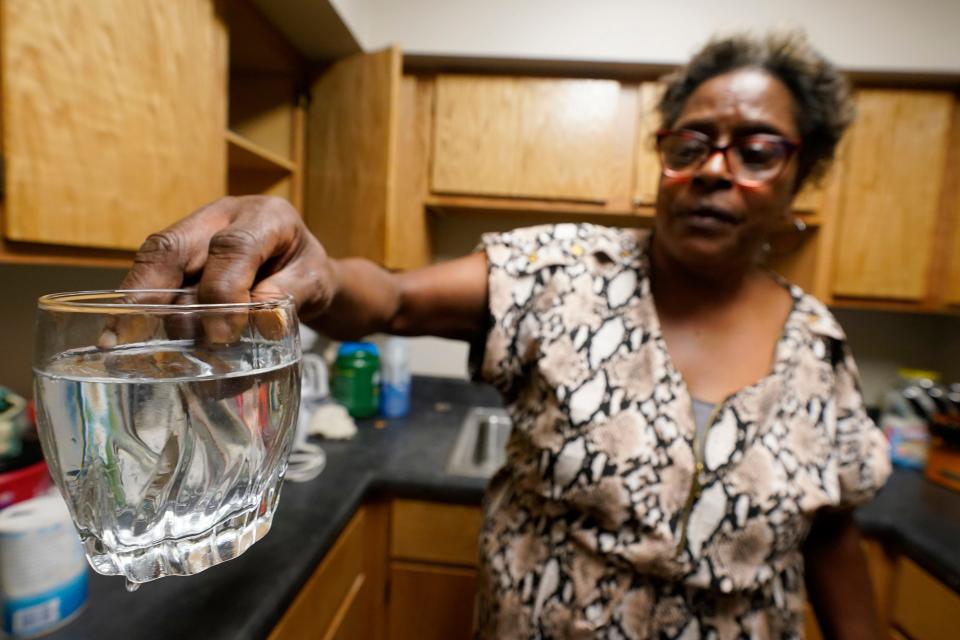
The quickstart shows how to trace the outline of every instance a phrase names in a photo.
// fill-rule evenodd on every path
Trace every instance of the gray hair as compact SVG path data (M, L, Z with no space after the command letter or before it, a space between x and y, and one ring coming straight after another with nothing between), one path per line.
M819 179L828 167L843 133L854 118L855 111L848 82L843 74L812 47L802 31L772 32L762 37L742 33L713 39L691 58L688 63L663 79L666 86L659 108L665 127L672 127L680 115L687 100L702 83L714 77L745 67L762 68L786 85L794 97L797 107L796 119L801 135L801 146L798 156L798 186L806 179Z

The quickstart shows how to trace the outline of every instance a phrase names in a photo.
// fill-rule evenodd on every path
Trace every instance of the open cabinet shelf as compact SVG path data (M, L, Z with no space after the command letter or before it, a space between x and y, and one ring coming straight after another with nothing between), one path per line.
M255 143L236 132L228 130L226 134L228 149L228 165L231 170L238 169L244 171L261 171L281 173L291 173L297 170L297 165L291 160L283 157Z
M232 195L272 195L286 198L299 210L302 206L304 163L305 115L300 96L306 64L248 0L234 0L230 5L230 63L228 85L229 108L225 137L227 144L227 194Z

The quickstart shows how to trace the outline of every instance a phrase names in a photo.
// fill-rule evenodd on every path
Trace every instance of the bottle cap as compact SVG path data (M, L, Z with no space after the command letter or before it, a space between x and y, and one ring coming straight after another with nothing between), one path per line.
M367 342L345 342L338 348L338 357L348 357L360 353L362 353L374 356L378 356L378 350L375 344Z
M936 382L940 381L941 375L939 372L931 370L908 368L900 368L897 372L899 377L909 380L930 380Z

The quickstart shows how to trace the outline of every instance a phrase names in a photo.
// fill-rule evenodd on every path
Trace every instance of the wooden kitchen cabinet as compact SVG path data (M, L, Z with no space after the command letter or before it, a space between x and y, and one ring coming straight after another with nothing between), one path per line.
M286 197L297 207L302 207L305 127L302 95L304 62L248 0L177 0L127 3L121 0L12 0L2 3L3 152L5 163L5 199L0 216L0 262L127 266L144 237L224 194L268 194Z
M225 159L227 32L218 3L211 0L171 0L164 2L122 2L115 0L6 0L2 5L3 152L6 172L3 230L6 241L112 249L135 249L149 233L165 226L202 204L224 194L226 164Z
M658 105L664 91L664 84L650 81L639 84L637 139L634 146L635 150L633 192L633 206L655 206L661 170L659 155L656 146L656 134L662 125Z
M912 640L940 640L956 637L960 624L960 595L935 579L910 560L901 557L897 563L895 586L892 605L891 620L893 627L903 635Z
M832 282L832 293L835 299L873 300L921 303L931 296L931 269L937 257L936 235L943 192L950 127L954 112L954 95L945 91L864 89L857 92L858 117L851 130L843 169L844 175L839 202Z
M388 611L388 636L390 640L448 640L467 639L471 637L476 586L477 543L482 516L479 507L443 504L416 500L394 500L391 509L391 536Z
M418 563L392 562L389 576L390 584L390 598L388 618L388 640L468 640L472 637L474 604L476 589L476 570L466 568L434 566Z
M945 276L943 295L943 303L955 308L960 307L960 99L954 105L952 134L947 164L948 168L946 190L943 204L945 224L943 226L946 240L945 247L946 254L943 262Z
M271 633L269 640L320 639L324 640L415 639L419 640L469 638L472 631L480 508L412 500L399 500L371 502L361 507L348 524Z
M477 541L482 518L479 508L470 506L442 504L415 500L394 500L391 513L391 558L460 566L475 566L478 558Z
M309 639L332 640L362 640L383 638L384 616L383 598L385 583L387 532L386 505L375 503L362 507L358 510L269 636L269 640L290 640Z
M298 211L302 208L305 161L306 119L305 61L248 0L233 0L229 4L227 13L230 37L229 76L228 91L229 105L226 138L228 153L227 192L231 195L259 194L280 196L289 200Z
M946 280L945 303L954 307L960 307L960 214L957 214L954 224L954 231L949 250L950 269Z
M618 142L621 135L621 84L612 80L540 78L505 76L440 75L436 78L435 119L431 188L434 193L604 203L626 194L623 188L629 179L630 154Z
M340 60L327 69L313 85L308 121L308 167L306 219L308 225L334 257L363 256L390 268L419 267L429 261L429 244L422 201L418 193L411 208L409 195L418 183L416 175L424 170L426 150L401 155L397 148L402 138L414 145L423 143L413 113L416 108L430 109L423 101L426 96L412 82L402 80L400 51L394 48L371 54L359 54Z

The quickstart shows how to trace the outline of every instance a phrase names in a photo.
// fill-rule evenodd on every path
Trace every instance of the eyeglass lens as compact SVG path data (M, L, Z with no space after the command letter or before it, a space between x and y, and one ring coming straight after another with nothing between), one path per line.
M728 163L729 169L736 179L757 182L772 179L778 175L788 155L786 149L778 138L760 135L734 140L724 154ZM669 134L661 138L659 146L664 166L670 173L680 176L691 175L711 155L715 148L708 140L678 132Z

